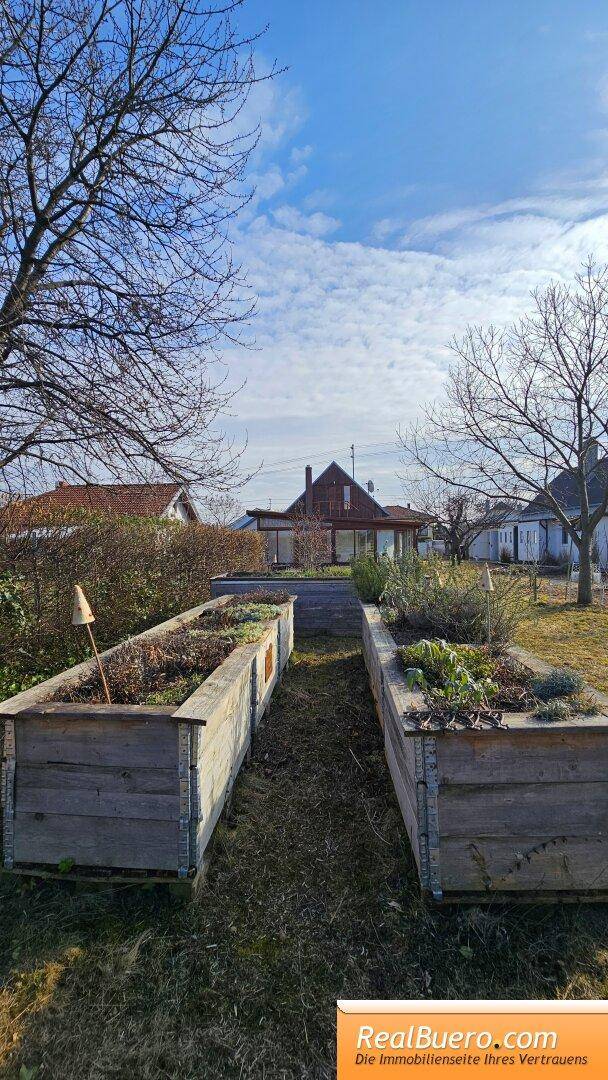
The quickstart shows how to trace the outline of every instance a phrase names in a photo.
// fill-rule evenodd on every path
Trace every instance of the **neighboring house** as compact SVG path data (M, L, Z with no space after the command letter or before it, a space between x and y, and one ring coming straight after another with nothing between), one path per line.
M513 504L502 501L498 501L488 506L486 513L486 525L470 543L468 551L470 559L489 561L499 561L501 549L507 548L511 553L513 524L521 513L521 509Z
M243 514L243 515L231 522L229 528L239 531L240 530L255 529L255 519L247 514Z
M559 562L577 561L577 552L566 530L542 496L538 495L522 507L516 509L503 504L504 512L480 536L471 549L471 558L498 560L502 550L507 551L512 561L541 563L548 557ZM572 522L580 515L577 486L573 470L562 470L549 485L550 492ZM608 478L608 456L598 462L597 457L589 462L590 474L588 488L591 512L599 506ZM602 569L608 569L608 516L603 516L596 528L594 538L599 564Z
M11 515L17 514L21 522L37 514L43 514L59 510L80 509L96 513L110 513L143 517L154 517L184 522L199 521L199 516L184 486L177 483L102 484L72 485L60 480L54 489L29 498L22 499L12 508Z
M239 528L251 528L265 533L267 562L288 565L294 562L294 547L293 530L294 518L298 519L305 515L316 517L328 531L328 562L347 563L355 556L366 554L378 555L384 553L396 555L415 547L420 525L429 521L429 516L400 505L382 506L334 460L313 482L311 466L305 468L305 491L283 512L257 508L246 511L251 523L232 525Z
M418 534L418 541L417 545L419 553L424 556L432 554L438 554L445 555L448 551L448 540L447 533L443 526L438 523L433 523L429 522L421 527Z

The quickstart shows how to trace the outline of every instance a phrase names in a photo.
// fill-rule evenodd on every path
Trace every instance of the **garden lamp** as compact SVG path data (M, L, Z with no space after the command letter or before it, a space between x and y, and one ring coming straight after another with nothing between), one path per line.
M77 583L74 586L74 602L72 618L72 624L75 626L82 625L86 626L92 648L97 664L107 704L111 704L111 700L108 687L100 657L98 652L91 627L91 623L95 621L95 617L87 599L81 587Z
M491 594L495 591L489 566L486 561L482 570L481 583L482 590L486 593L487 613L487 627L488 645L491 644Z

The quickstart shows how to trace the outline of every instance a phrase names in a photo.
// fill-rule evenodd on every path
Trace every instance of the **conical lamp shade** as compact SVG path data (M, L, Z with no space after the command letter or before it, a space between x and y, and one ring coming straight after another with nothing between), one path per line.
M74 585L74 602L72 620L72 625L84 625L94 622L95 618L89 604L87 599L79 585Z
M494 587L491 575L490 570L487 563L485 563L483 568L481 582L482 588L485 592L490 593L494 591Z

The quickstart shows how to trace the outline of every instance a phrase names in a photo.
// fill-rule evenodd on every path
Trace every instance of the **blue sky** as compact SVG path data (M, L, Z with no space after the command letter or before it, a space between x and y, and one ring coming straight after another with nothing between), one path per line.
M258 50L262 68L275 59L289 71L253 91L246 118L262 123L262 137L250 168L257 195L238 226L235 245L259 300L259 313L249 334L256 347L225 351L232 385L248 380L234 400L227 428L238 439L249 438L242 468L264 467L239 496L245 505L283 505L301 489L305 458L319 466L334 456L347 466L349 443L357 445L357 479L374 479L382 502L404 498L394 432L417 417L426 402L440 395L449 359L448 342L471 322L505 323L525 309L530 289L556 277L569 280L588 251L608 260L608 4L587 2L422 2L334 0L330 3L248 0L238 19L246 31L270 24Z

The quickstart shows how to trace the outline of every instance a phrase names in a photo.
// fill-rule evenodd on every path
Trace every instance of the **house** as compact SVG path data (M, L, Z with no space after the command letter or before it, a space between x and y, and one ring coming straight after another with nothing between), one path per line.
M265 534L267 562L289 565L294 563L294 522L305 516L316 518L327 533L327 562L348 563L353 557L365 554L378 555L384 553L394 556L416 547L419 527L430 520L427 515L398 504L382 506L336 462L332 462L313 482L311 466L305 466L305 489L283 512L257 508L246 511L251 523L239 526L254 529Z
M521 512L521 508L513 503L505 501L498 501L493 504L489 503L484 514L484 525L470 543L468 553L471 559L486 561L498 561L502 550L506 548L511 553L513 541L513 527Z
M472 558L498 560L505 552L512 561L526 562L542 562L548 559L555 562L576 561L577 552L562 522L556 517L553 509L547 506L546 497L540 494L522 507L516 508L507 504L496 504L493 523L481 533L471 550ZM561 471L548 485L550 491L571 522L576 520L580 513L577 484L574 470L567 469ZM608 455L598 461L597 454L588 459L589 477L587 485L591 512L599 506L608 481ZM608 514L601 518L594 535L596 559L602 569L608 569Z
M63 510L78 509L96 513L110 513L140 517L153 517L180 521L184 523L200 521L200 517L184 486L177 483L100 484L72 485L60 480L54 489L19 501L12 509L13 521L16 514L23 521L32 517Z

